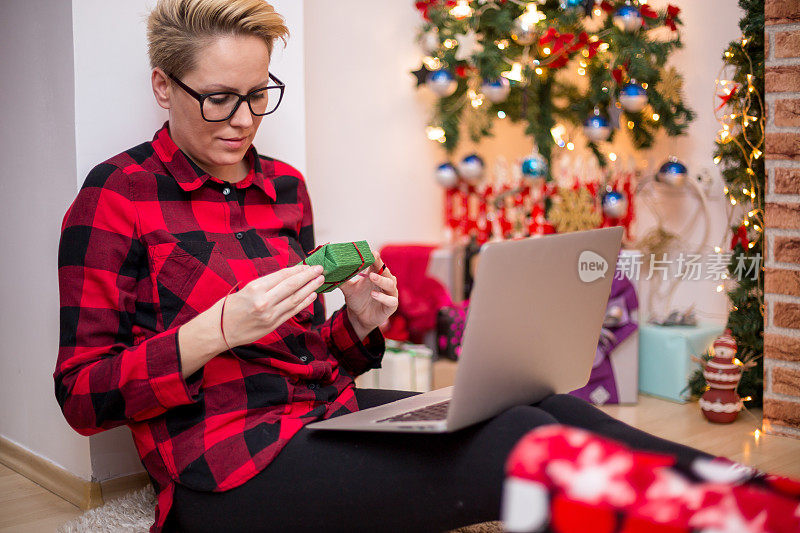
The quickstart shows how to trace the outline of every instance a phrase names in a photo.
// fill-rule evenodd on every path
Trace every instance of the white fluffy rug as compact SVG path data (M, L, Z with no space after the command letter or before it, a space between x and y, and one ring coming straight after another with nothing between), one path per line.
M140 489L129 493L119 498L110 501L99 507L87 511L75 519L65 523L58 529L56 533L147 533L154 520L154 512L156 501L152 486L148 485ZM501 522L487 522L455 530L450 533L498 533L503 531Z
M154 512L156 503L155 494L150 484L138 490L130 492L119 498L110 501L99 507L87 511L75 519L65 523L58 529L56 533L147 533L154 520Z

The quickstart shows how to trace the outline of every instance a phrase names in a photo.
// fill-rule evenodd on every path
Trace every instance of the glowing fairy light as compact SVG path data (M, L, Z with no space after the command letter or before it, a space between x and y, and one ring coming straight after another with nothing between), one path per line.
M469 5L468 0L458 0L457 4L449 11L450 15L459 20L465 18L470 17L473 13L473 9Z
M426 128L427 136L429 140L436 141L443 143L445 142L445 133L444 129L438 126L430 126Z

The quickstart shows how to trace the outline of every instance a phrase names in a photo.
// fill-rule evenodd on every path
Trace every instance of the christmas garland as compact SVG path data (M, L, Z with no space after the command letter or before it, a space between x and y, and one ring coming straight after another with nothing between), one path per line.
M684 103L681 77L675 69L664 67L672 51L681 47L679 8L670 5L662 11L636 0L616 1L604 0L424 0L415 3L424 20L417 39L425 54L420 68L414 72L418 86L425 85L440 96L426 134L452 154L459 145L461 124L465 124L473 143L492 135L493 121L506 118L526 125L525 131L549 164L555 146L573 150L576 144L565 133L567 123L584 130L588 145L603 166L606 160L597 143L613 139L616 129L627 128L636 149L651 147L656 133L662 131L671 136L681 135L695 115Z
M742 38L730 43L722 58L726 66L718 82L716 114L720 124L713 161L721 167L721 173L726 185L724 192L730 204L741 211L741 220L731 226L733 237L730 244L731 260L728 266L730 310L727 325L738 345L736 360L745 368L737 390L749 407L761 407L763 397L763 327L764 323L763 228L765 184L765 168L763 155L765 132L764 81L764 0L738 0L745 13L740 22ZM690 376L688 387L693 397L699 397L708 388L702 369ZM737 268L743 263L755 266L757 276L736 276ZM703 361L710 360L713 354L703 354ZM723 74L729 71L731 75L727 80Z

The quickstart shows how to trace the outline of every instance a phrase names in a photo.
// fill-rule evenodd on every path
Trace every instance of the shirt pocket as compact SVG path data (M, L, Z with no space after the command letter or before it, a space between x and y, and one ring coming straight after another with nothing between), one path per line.
M153 285L154 300L159 308L165 330L184 323L210 307L227 293L236 282L235 277L227 261L220 252L215 242L203 241L179 241L171 243L161 243L148 246L148 254L151 265L150 273Z

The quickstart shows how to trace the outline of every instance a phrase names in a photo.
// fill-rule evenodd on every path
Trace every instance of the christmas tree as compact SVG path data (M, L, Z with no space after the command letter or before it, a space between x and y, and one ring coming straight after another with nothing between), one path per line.
M603 166L606 160L597 143L612 139L620 126L629 131L635 148L649 148L659 130L671 136L682 134L695 114L683 102L681 77L675 69L665 66L672 51L682 46L678 30L680 9L670 5L658 11L643 1L579 0L426 0L415 3L425 19L417 38L426 55L420 68L414 72L420 85L425 84L439 96L427 137L441 143L450 155L460 143L460 126L464 122L474 143L491 134L495 120L507 118L525 124L525 131L549 164L555 146L575 149L575 143L565 137L565 123L583 127L590 148Z
M742 217L732 228L731 260L728 266L729 279L733 285L727 292L731 307L727 324L738 344L737 361L745 367L738 391L749 406L761 406L763 393L763 326L764 322L763 229L765 182L765 168L763 154L765 130L764 85L764 0L738 0L745 14L740 22L742 38L729 44L723 55L725 77L718 81L718 104L717 113L721 126L716 142L714 161L719 165L726 185L725 192L731 205L741 207ZM694 397L698 397L708 388L701 370L692 375L688 386ZM707 352L703 357L706 361L712 357Z

